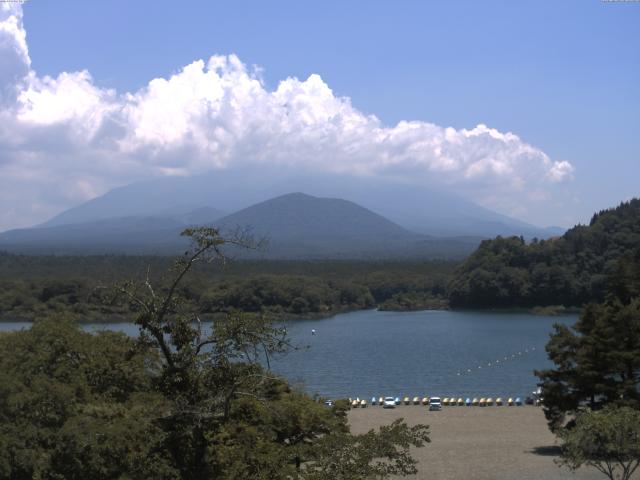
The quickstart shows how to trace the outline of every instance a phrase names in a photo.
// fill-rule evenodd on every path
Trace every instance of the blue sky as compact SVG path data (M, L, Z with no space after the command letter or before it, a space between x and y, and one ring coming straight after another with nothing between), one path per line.
M504 1L406 2L237 2L114 0L101 2L32 0L24 5L24 24L32 70L39 76L88 70L95 88L114 89L119 95L144 89L152 78L167 78L195 60L234 53L248 69L257 64L266 91L274 91L288 76L304 80L317 73L336 97L350 97L352 106L364 115L374 114L384 126L392 127L402 120L420 121L461 130L483 124L500 132L512 132L555 162L566 162L573 166L567 181L549 186L554 201L529 208L508 210L519 197L513 195L500 202L488 194L494 183L475 194L480 203L540 224L570 224L588 219L593 211L640 194L640 3L604 2L595 0L516 2ZM86 178L85 197L124 182L120 177L103 182ZM83 196L51 199L54 209L82 200ZM465 189L465 182L449 181L451 188ZM31 216L45 215L45 209L35 209ZM137 170L130 178L138 179L142 174ZM468 189L476 193L477 181ZM545 188L535 185L539 196ZM525 158L518 167L527 169Z

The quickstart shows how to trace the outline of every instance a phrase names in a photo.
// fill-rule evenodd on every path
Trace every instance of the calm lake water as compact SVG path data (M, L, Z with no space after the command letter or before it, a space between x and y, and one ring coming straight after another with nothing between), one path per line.
M461 396L524 397L534 390L537 380L532 371L551 366L544 350L554 323L574 324L578 317L574 315L555 317L538 316L522 313L429 311L413 312L383 312L371 310L342 314L322 320L300 320L286 323L294 344L304 348L272 361L272 369L312 394L316 393L329 398L352 397L369 398L373 396ZM88 330L113 329L135 336L138 327L131 324L91 324L83 326ZM15 330L29 325L24 323L0 323L0 330Z

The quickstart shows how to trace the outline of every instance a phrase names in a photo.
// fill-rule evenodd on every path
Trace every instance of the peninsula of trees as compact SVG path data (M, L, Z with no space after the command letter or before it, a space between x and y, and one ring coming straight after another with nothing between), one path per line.
M640 245L640 199L634 199L615 208L596 213L587 226L579 225L567 231L563 236L546 240L527 242L521 237L498 238L482 242L480 246L458 269L448 288L448 298L452 308L504 308L546 306L550 305L581 306L588 302L599 302L604 299L606 291L606 278L614 274L620 265L619 260L635 254Z

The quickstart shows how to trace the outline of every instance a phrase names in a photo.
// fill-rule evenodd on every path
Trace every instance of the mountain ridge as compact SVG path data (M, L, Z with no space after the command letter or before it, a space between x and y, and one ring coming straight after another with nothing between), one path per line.
M233 251L237 255L264 258L331 258L424 257L460 257L472 252L481 238L467 237L441 239L409 231L384 217L351 201L337 198L321 198L297 192L276 197L250 206L221 218L198 222L216 226L227 232L249 226L257 238L267 237L270 243L267 250L252 253ZM129 216L125 217L101 219L90 222L15 230L0 234L0 248L27 253L135 253L174 254L184 249L188 244L186 239L179 236L180 231L187 226L182 215L182 222L175 218ZM218 212L205 208L197 211L203 221L202 212Z
M528 238L537 237L542 238L562 234L564 230L541 228L490 210L453 193L411 184L400 184L377 178L360 178L329 174L299 174L279 177L270 183L265 183L264 178L274 178L257 168L246 171L213 171L189 177L169 177L136 183L116 188L98 197L60 213L39 226L52 226L79 223L101 219L123 217L122 212L136 216L162 216L179 214L202 207L212 207L229 213L238 211L263 201L296 191L323 198L339 198L354 202L381 215L406 229L432 236L480 236L489 238L498 235L522 235Z

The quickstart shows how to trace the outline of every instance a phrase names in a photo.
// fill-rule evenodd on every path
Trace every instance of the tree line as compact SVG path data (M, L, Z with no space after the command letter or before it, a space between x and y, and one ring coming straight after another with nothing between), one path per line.
M233 311L271 313L275 318L324 316L345 311L378 307L385 309L404 310L446 306L446 288L455 264L448 262L324 262L234 261L213 272L204 268L195 268L193 273L181 286L182 294L204 315L224 314ZM86 322L129 320L135 312L128 303L112 298L106 285L124 278L140 278L148 276L151 280L160 281L169 261L161 257L133 257L111 256L79 257L40 257L0 254L0 319L30 319L67 312Z
M448 296L451 307L458 308L532 307L549 305L580 306L588 302L603 301L607 290L607 278L612 275L617 267L619 259L632 254L640 245L640 199L634 199L615 208L595 213L588 226L579 225L567 231L562 237L526 242L522 237L498 238L482 242L478 249L459 266L448 288Z
M536 372L541 382L544 411L550 427L562 440L561 463L574 470L585 464L595 468L611 479L630 479L640 465L640 250L634 254L626 255L617 261L606 281L606 293L603 302L590 302L584 308L578 321L572 327L556 324L546 349L554 367Z

